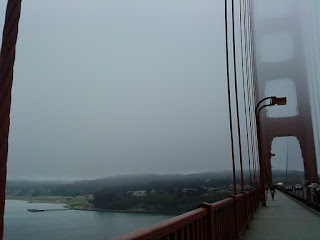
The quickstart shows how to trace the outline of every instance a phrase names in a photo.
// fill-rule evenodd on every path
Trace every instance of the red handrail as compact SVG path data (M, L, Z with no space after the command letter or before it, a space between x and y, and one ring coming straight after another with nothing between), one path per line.
M145 228L124 235L113 239L114 240L135 240L156 239L175 240L179 239L194 240L207 240L211 239L224 240L222 239L228 240L239 239L239 237L248 226L248 222L252 217L253 213L259 204L259 190L251 190L222 200L211 204L207 203L203 203L196 209L191 211Z
M282 187L277 187L277 189L281 191L302 202L310 207L314 208L315 210L320 211L320 197L318 193L317 195L317 187L314 187L304 186L298 189L296 187L292 186L287 186L287 189L286 189Z

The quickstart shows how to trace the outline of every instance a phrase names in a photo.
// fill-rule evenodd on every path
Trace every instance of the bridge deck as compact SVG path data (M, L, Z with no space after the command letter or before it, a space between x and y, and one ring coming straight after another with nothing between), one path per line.
M320 239L320 214L311 209L294 199L278 191L276 192L274 202L271 198L269 193L268 198L267 207L259 207L250 223L249 228L245 231L244 240L255 240L257 239L262 240L266 239L279 240L284 240L288 239L293 240L304 240L306 239L311 240Z

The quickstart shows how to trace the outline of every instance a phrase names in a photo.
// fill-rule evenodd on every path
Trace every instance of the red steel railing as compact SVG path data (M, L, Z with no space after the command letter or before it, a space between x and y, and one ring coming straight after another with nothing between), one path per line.
M318 211L320 211L320 191L319 187L313 187L305 186L297 188L293 186L286 186L285 188L283 187L278 187L276 188L296 199L317 210Z
M238 239L247 227L249 222L260 202L258 190L252 190L238 194L212 204L204 203L194 210L139 230L113 239L114 240L142 240L149 239L172 240L176 240L180 239L185 240L207 240L211 239L224 240L233 240Z

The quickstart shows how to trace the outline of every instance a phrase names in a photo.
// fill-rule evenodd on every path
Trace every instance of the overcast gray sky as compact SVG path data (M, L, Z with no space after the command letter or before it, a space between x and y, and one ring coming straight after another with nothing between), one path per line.
M96 178L119 174L151 172L162 173L183 173L199 171L231 169L227 106L224 37L224 1L135 1L29 0L23 2L18 41L13 87L8 165L8 178L65 179Z
M232 170L227 103L227 89L225 59L224 0L195 1L191 0L134 1L104 0L24 0L22 7L12 94L11 124L9 142L8 179L91 179L121 174L142 173L184 173L221 170ZM301 155L298 143L295 139L280 138L273 142L272 149L278 157L273 160L274 168L284 168L287 142L293 163L292 168L301 169ZM286 87L274 88L267 86L265 95L279 94L288 96L287 111L295 113L296 105L294 91ZM257 4L258 15L269 18L273 14L284 14L279 9L286 10L282 5L275 11L271 8ZM269 39L263 53L269 59L285 49L275 47L274 39ZM6 1L0 1L0 19L2 28ZM281 108L269 111L277 116L287 110ZM236 29L237 50L239 48L239 29ZM246 151L244 142L244 159L247 160ZM243 95L240 85L240 100ZM243 121L243 108L240 113Z

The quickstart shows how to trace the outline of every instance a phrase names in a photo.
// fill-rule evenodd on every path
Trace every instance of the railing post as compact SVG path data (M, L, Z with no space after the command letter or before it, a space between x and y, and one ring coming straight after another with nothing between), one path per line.
M245 224L247 229L248 225L248 213L247 198L247 194L244 192L240 192L243 194L244 194L245 209L245 215L246 223Z
M257 201L256 197L257 198L256 196L256 191L258 190L254 189L256 190L252 190L254 191L253 194L253 202L254 208L253 212L255 212L256 211Z
M252 217L255 210L255 205L254 198L255 200L254 194L254 190L250 190L250 194L251 204L252 208L251 206L251 211Z
M234 205L233 203L234 207L235 221L234 220L235 228L235 239L238 240L239 238L238 220L238 210L236 198L236 197L237 196L232 194L231 196L233 199Z
M217 240L215 239L214 230L214 220L212 206L211 204L205 202L197 206L199 207L203 207L207 209L208 214L206 219L207 223L207 227L206 232L207 239L205 240Z
M250 192L251 208L251 213L253 218L253 214L255 210L255 205L254 198L255 200L254 194L254 190L251 189Z
M256 203L255 208L256 209L257 209L260 203L260 191L261 190L257 189L255 191L255 202L256 200L255 205Z
M306 189L307 200L307 204L310 205L312 204L311 195L311 191L310 187L307 186Z

